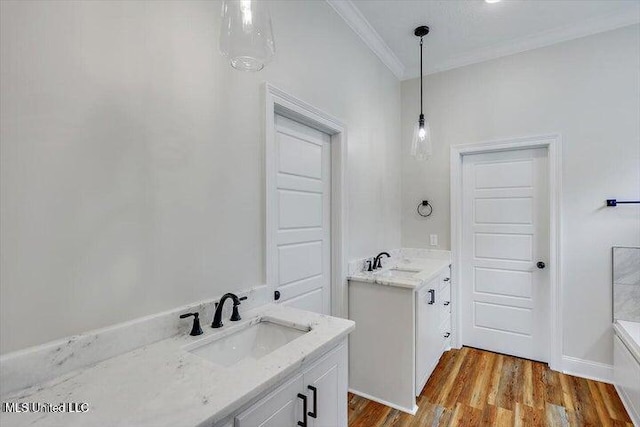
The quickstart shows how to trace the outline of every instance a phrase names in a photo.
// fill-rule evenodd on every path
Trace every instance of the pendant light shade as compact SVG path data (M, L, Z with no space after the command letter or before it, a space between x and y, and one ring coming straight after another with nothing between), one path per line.
M275 47L270 16L266 0L225 0L222 4L222 19L220 31L220 53L229 59L231 65L238 70L249 71L258 71L271 61L275 53Z
M423 37L429 33L429 27L425 26L420 26L415 29L414 34L418 37L420 37L420 114L417 123L415 124L412 141L411 150L411 155L417 159L424 161L430 158L432 154L431 133L429 123L425 118L423 111L423 55Z
M411 150L411 155L418 160L425 161L432 157L432 152L431 135L429 123L423 119L418 121L414 127Z

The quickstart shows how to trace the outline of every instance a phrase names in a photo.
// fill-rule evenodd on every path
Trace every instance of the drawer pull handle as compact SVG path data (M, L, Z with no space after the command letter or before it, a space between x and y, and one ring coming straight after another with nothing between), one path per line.
M451 335L449 334L451 333L447 332L444 334L444 338L447 338Z
M301 393L298 393L297 397L301 399L302 399L303 405L303 421L299 421L298 420L297 425L301 427L307 427L307 396Z
M427 303L431 305L435 303L435 291L434 289L430 289L428 292L430 296L430 300Z
M445 301L444 304L444 306L446 306L450 305L450 301Z
M450 278L448 277L443 279L445 280L443 281L447 282L450 281Z
M317 418L317 388L309 385L307 388L313 392L313 411L308 411L308 415L313 418Z

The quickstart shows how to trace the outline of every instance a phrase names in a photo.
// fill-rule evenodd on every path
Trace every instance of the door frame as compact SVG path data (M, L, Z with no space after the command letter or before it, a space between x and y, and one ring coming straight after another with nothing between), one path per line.
M331 153L331 222L331 232L330 236L331 246L331 315L342 317L347 317L347 290L346 279L347 275L345 258L348 251L346 236L348 219L347 180L347 126L340 120L265 81L264 88L265 114L264 118L265 146L264 158L265 194L265 252L264 257L266 284L270 293L268 297L269 302L277 285L275 258L273 251L277 249L276 238L274 231L277 219L275 192L276 184L275 167L275 115L278 114L306 125L330 135Z
M562 365L563 330L562 297L561 228L562 188L561 184L562 174L562 139L560 133L546 135L455 145L450 147L450 167L451 229L452 277L453 285L452 290L454 301L460 301L461 292L459 264L462 251L462 160L465 155L547 147L548 156L549 202L549 234L550 249L549 258L550 280L549 311L550 315L549 330L549 365L552 369L561 371ZM453 341L456 348L462 347L461 318L461 310L456 303L453 307Z

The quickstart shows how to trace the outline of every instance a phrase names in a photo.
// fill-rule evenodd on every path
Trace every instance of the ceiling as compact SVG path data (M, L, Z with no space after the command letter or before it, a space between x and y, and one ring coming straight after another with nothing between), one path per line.
M425 74L441 71L536 48L640 22L640 0L506 0L492 4L479 0L398 0L392 1L370 0L328 0L332 6L394 72L401 79L419 77L419 59L418 40L413 34L413 28L425 24L431 27L431 33L425 39Z

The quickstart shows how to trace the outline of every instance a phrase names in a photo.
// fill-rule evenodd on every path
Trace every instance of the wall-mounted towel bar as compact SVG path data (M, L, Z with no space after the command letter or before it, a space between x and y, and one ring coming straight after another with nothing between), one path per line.
M606 201L606 205L610 207L614 207L618 205L619 204L640 204L640 201L619 201L616 199L607 199Z

